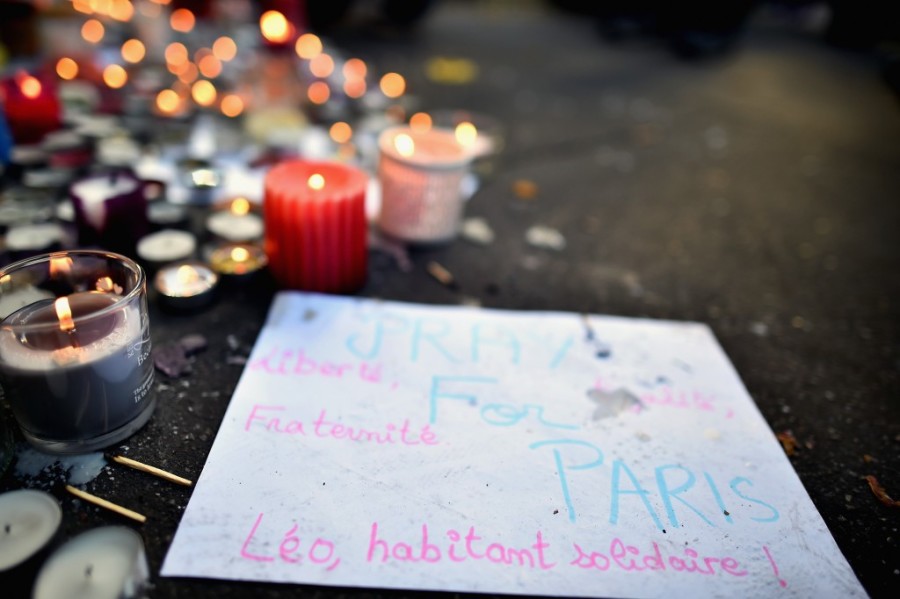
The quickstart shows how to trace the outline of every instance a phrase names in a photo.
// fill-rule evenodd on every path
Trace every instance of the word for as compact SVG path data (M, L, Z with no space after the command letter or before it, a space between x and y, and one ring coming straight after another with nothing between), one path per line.
M269 433L291 435L310 436L365 443L386 444L410 446L423 445L437 445L439 441L429 425L424 425L414 430L407 419L400 424L388 423L378 430L374 429L350 426L329 420L325 409L321 410L316 420L308 421L284 418L276 415L286 411L286 406L254 404L245 420L244 429L246 433L254 429L261 429Z
M475 376L433 376L429 397L429 422L434 424L438 421L439 403L443 400L465 401L470 407L479 405L478 396L469 389L477 388L481 391L494 391L500 387L486 387L482 385L496 385L500 382L496 378ZM483 422L492 426L511 427L521 423L540 424L546 427L573 430L579 429L579 425L560 421L545 414L545 407L537 404L486 403L479 409L478 413Z
M363 315L361 331L348 336L345 342L346 348L356 357L366 360L376 359L386 350L408 355L411 362L431 361L455 364L484 362L514 364L526 364L554 368L560 364L575 343L577 321L573 320L573 332L566 334L551 334L505 326L493 320L457 323L452 320L433 316L409 317L394 313Z
M751 495L748 489L754 486L753 480L745 477L733 477L725 487L731 495L723 495L721 487L709 472L700 472L700 478L694 471L680 464L669 464L655 467L651 484L643 483L625 461L616 458L610 465L608 492L610 524L618 524L621 506L627 501L634 512L644 510L658 530L665 531L663 520L652 504L662 504L668 524L678 528L685 520L685 515L716 529L722 523L733 524L738 516L760 523L772 523L779 520L781 514L773 505ZM586 441L573 439L558 439L535 442L528 447L533 450L549 451L552 461L551 465L558 478L570 521L575 522L577 513L571 490L572 484L583 484L590 488L597 488L596 476L604 476L604 455L601 449ZM591 508L603 500L594 493L588 494L583 493L578 496L590 498ZM659 500L651 503L651 497ZM587 476L584 471L593 471Z
M572 543L577 554L570 564L584 569L593 569L604 571L614 568L629 571L639 572L647 570L658 571L672 570L672 571L703 575L714 575L722 573L737 577L747 576L748 572L741 567L737 560L731 557L700 557L697 551L691 548L685 548L683 558L673 554L664 559L657 542L652 542L652 549L646 553L642 553L638 547L627 544L617 537L611 541L607 554L596 551L585 551L580 545Z
M392 561L412 563L466 562L472 560L485 560L499 564L546 570L552 569L556 564L547 561L546 552L550 545L544 540L541 531L536 532L534 543L526 547L511 547L499 542L486 543L482 537L476 534L474 526L470 527L465 536L453 529L447 530L445 534L447 540L430 540L427 523L421 526L421 536L412 542L388 540L380 535L378 522L372 522L366 560L384 562Z
M323 566L326 571L330 571L336 568L340 563L340 558L335 556L335 545L331 541L318 537L308 544L308 549L301 551L304 541L297 535L298 527L297 523L285 533L279 547L277 556L257 552L252 547L255 537L264 517L264 513L260 513L243 543L240 552L241 558L248 560L260 562L274 562L278 559L282 562L294 564L303 564L305 558L312 565Z
M381 383L381 365L363 362L355 363L337 363L321 360L315 360L306 355L304 349L284 349L276 345L271 348L264 356L253 360L247 365L249 369L282 376L321 376L339 379L354 377L369 383Z

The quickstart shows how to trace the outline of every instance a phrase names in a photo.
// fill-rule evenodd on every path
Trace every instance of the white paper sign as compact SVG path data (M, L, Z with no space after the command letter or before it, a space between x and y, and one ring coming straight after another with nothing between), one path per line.
M709 329L705 325L559 313L534 313L417 305L287 292L278 295L241 379L163 567L162 575L368 587L572 596L653 596L792 597L865 595L778 444Z

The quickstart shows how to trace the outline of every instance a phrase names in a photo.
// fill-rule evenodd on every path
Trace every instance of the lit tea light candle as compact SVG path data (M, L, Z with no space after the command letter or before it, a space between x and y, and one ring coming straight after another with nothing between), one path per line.
M379 138L380 156L378 172L382 187L382 201L378 221L379 227L387 234L406 241L430 243L448 241L457 235L463 210L461 184L468 173L473 154L471 148L464 143L472 140L473 131L466 129L459 133L443 129L396 127L385 130Z
M74 205L80 245L98 245L107 249L132 255L137 240L141 238L148 232L147 205L143 182L126 170L109 174L89 177L75 182L70 188L70 196Z
M48 254L18 262L0 270L0 305L4 307L0 322L0 376L6 396L26 439L43 451L53 453L79 453L107 446L132 434L149 419L156 402L151 392L154 371L150 359L150 340L144 272L136 263L122 256L104 252L76 251ZM29 295L42 298L16 309L16 300Z
M20 591L23 596L27 594L37 570L60 526L62 514L59 504L50 494L40 491L23 489L0 494L0 578L4 579L4 590L17 597ZM12 583L14 588L10 589L8 583Z
M365 196L368 179L363 171L341 163L293 160L281 163L271 169L266 179L264 209L266 253L269 257L271 271L282 285L289 288L336 293L351 293L362 287L366 280L367 250L367 226L365 216Z
M254 275L268 264L268 259L264 251L258 245L235 243L227 243L216 248L210 253L208 261L213 270L223 278L232 281L242 281Z
M206 224L207 230L214 235L222 239L233 242L243 242L257 240L263 236L264 223L261 217L252 211L252 206L247 198L239 197L227 203L225 208L214 211L208 218Z
M32 597L36 599L52 599L75 596L85 599L127 599L141 596L149 579L149 569L143 542L140 536L131 529L123 527L102 527L85 532L60 547L48 560L41 569L36 580Z
M181 262L164 267L158 271L154 281L154 285L159 294L159 298L162 305L175 310L192 310L206 306L214 299L215 291L219 279L218 275L207 266L198 262Z

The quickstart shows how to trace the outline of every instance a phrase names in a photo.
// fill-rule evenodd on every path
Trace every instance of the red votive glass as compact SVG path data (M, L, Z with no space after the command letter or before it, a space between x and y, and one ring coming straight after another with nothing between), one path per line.
M367 272L367 225L365 215L365 195L368 179L365 173L358 169L341 163L298 160L289 160L274 166L266 176L263 208L265 228L265 249L269 259L269 268L276 280L285 288L332 293L353 293L365 284Z

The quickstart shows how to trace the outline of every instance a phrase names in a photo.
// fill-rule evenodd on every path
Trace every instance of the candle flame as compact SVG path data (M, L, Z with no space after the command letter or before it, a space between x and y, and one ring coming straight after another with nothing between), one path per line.
M349 142L352 137L352 128L348 123L341 121L335 123L330 127L329 132L330 137L337 143L342 144Z
M313 58L322 52L323 46L319 37L311 33L305 33L298 38L295 46L295 50L298 56L308 60Z
M334 70L334 60L330 55L323 53L319 53L311 59L309 64L310 72L315 76L321 78L325 78L330 76Z
M106 277L102 277L96 281L95 286L96 290L102 292L109 292L113 290L114 286L112 279L107 276Z
M19 81L20 90L24 96L30 99L35 99L41 94L42 86L38 79L30 75L26 75Z
M99 20L95 19L88 19L83 25L81 31L82 38L87 42L95 44L100 42L103 38L105 34L105 28Z
M460 122L455 129L455 136L458 143L464 147L471 147L475 142L477 138L477 129L471 122Z
M227 36L222 36L215 40L212 46L213 55L220 60L226 62L235 58L238 49L235 41L231 38Z
M124 60L131 63L138 63L142 61L146 54L146 48L142 41L135 38L131 38L123 43L120 51Z
M71 80L78 76L79 68L77 62L71 58L67 57L61 57L57 63L56 67L56 71L60 78L67 80Z
M417 133L424 133L430 130L433 122L431 117L428 113L422 112L411 115L409 122L410 128Z
M50 259L49 264L49 269L50 277L54 278L60 275L66 275L71 272L73 261L71 257L66 256L62 257L55 257Z
M235 117L241 114L244 109L244 102L237 94L228 94L221 99L220 108L223 114L228 117Z
M102 74L104 82L111 88L118 89L124 86L127 82L128 78L127 71L122 66L115 64L111 64L104 69Z
M389 98L398 98L404 94L406 87L406 83L404 77L397 73L392 72L384 75L380 81L380 88L383 94Z
M320 190L324 188L325 184L325 180L324 176L318 173L313 173L308 179L308 185L310 189L316 190Z
M68 298L64 296L55 300L54 305L59 322L60 331L69 332L75 328L69 303Z
M406 134L400 134L395 137L394 142L395 148L400 155L404 157L411 157L415 152L415 144L412 138Z
M314 81L309 87L307 91L307 95L310 101L315 104L320 105L328 101L331 93L328 84L323 81Z
M278 11L270 10L262 14L260 18L260 29L263 36L266 40L275 43L284 43L290 40L292 33L292 27L284 15Z
M189 9L183 8L179 8L172 12L170 19L170 25L173 30L183 33L190 33L194 28L196 21L194 14Z
M245 262L249 259L250 255L249 251L243 247L235 247L230 251L230 256L233 261L240 263Z
M239 197L234 199L231 203L230 207L230 211L235 215L242 216L248 214L250 210L250 203L248 199L243 197Z
M196 281L199 279L199 274L195 268L189 265L181 265L176 272L176 278L179 283L183 285L186 285Z

